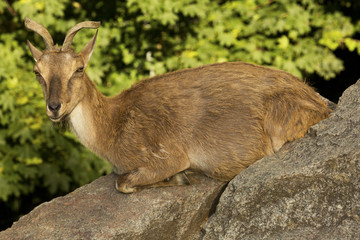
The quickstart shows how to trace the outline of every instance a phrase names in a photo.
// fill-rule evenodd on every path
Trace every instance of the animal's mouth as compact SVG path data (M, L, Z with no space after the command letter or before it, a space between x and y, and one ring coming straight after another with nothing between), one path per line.
M58 123L59 122L63 121L68 115L69 114L63 114L59 116L48 116L52 122Z
M54 117L50 117L49 115L50 120L54 122L60 122L62 120L63 116Z

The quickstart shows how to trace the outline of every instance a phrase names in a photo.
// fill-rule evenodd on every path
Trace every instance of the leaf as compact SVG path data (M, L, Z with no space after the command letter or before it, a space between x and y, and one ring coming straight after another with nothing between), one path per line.
M25 161L26 165L38 165L43 163L43 160L41 158L37 157L32 157L34 158L27 158Z
M323 36L319 41L320 44L325 46L332 50L335 50L340 44L343 36L342 33L338 30L332 30L323 33Z
M345 38L344 42L346 47L350 50L348 51L352 51L351 52L355 50L358 44L358 41L355 40L351 38Z
M278 39L279 47L280 49L284 49L284 50L288 48L289 44L289 39L284 35L282 36Z

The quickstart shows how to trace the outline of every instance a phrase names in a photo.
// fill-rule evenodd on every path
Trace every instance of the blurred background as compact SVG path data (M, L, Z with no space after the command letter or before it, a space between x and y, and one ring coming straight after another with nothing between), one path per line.
M27 39L42 50L45 46L40 36L25 29L23 22L26 16L44 25L52 35L55 42L61 45L68 30L77 23L86 20L102 21L96 45L87 73L105 95L113 95L141 79L171 71L212 63L228 61L244 61L285 70L303 79L330 100L337 102L343 91L360 77L360 20L360 0L240 0L236 1L216 0L109 0L105 1L35 0L0 0L0 230L7 228L22 215L27 213L36 206L57 196L63 195L111 171L111 166L85 149L70 132L55 128L45 114L45 103L40 85L36 81L32 68L34 63L26 44ZM88 29L79 32L74 39L73 47L79 52L96 32Z

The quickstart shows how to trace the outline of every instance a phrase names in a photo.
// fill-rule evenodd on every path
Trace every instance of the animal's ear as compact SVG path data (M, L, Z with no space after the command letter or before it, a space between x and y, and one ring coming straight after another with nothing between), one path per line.
M85 65L84 67L85 69L87 65L93 52L97 36L98 32L98 30L97 30L95 35L94 36L85 46L80 53L81 56L83 57Z
M42 54L42 52L40 50L33 46L29 40L27 40L27 43L30 50L35 61L38 61Z

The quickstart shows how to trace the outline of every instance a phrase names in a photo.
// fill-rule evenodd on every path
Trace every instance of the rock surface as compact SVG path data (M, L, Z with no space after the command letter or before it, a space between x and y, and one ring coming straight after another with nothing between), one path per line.
M275 155L262 159L242 172L231 181L221 197L215 213L211 217L204 228L200 239L208 240L235 239L327 239L360 239L360 81L345 91L336 109L330 117L310 129L310 133L304 138L286 145Z
M98 239L147 239L191 239L199 232L217 201L217 198L225 183L201 176L197 176L197 183L189 186L170 187L144 190L140 192L128 195L118 193L114 186L116 175L110 174L76 190L66 196L57 198L49 202L42 204L23 217L10 228L0 233L0 240L41 239Z

